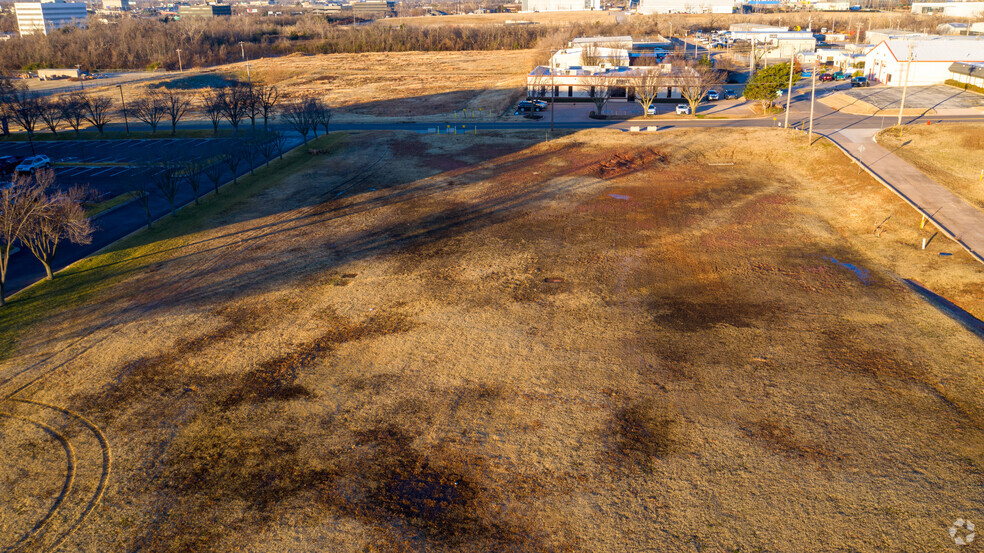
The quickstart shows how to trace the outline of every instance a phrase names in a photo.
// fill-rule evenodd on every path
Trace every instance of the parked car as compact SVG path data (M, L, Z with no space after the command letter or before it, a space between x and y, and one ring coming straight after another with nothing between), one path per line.
M736 99L738 95L736 91L729 89L724 91L724 96L725 94L725 99Z
M863 76L856 76L851 79L851 87L866 87L870 85L867 78Z
M840 71L833 73L833 79L836 80L843 80L848 78L848 74L844 72Z
M15 169L21 162L23 158L19 158L11 156L0 156L0 179L8 177L14 173Z
M718 92L717 91L712 89L708 91L707 96L708 100L712 101L716 101L719 100L720 96Z
M518 103L515 115L518 115L524 112L539 112L544 110L549 106L545 101L537 100L525 100Z
M651 104L647 109L647 115L656 115L656 109L655 105Z
M51 162L49 157L45 155L38 155L30 157L24 159L20 164L16 166L15 171L18 173L30 173L43 168L51 168Z
M834 75L830 73L824 73L819 76L820 81L825 82L834 80Z
M681 115L687 115L691 113L690 105L684 104L678 104L676 107L676 114Z

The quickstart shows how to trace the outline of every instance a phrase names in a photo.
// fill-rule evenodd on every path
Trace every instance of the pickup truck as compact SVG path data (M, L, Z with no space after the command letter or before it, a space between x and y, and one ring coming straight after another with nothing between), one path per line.
M856 76L851 79L851 87L866 87L870 85L866 77L862 76Z

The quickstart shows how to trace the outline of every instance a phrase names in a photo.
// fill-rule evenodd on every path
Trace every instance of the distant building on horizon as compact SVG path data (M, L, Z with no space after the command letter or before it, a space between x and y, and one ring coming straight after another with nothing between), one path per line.
M948 17L979 18L984 16L984 2L980 1L951 1L947 2L913 2L911 6L911 13L916 14L925 14L940 15Z
M734 12L737 5L736 0L640 0L636 10L638 13L649 14L689 13L693 14L702 13L729 14Z
M129 11L130 7L129 0L103 0L102 2L103 8L108 10Z
M601 5L600 0L522 0L522 6L521 11L526 12L576 11L580 11L601 10Z
M16 2L14 5L20 36L26 36L39 33L46 35L51 31L68 26L85 26L87 22L87 7L85 3L79 2L65 2L61 0L54 1L34 2Z
M232 7L228 4L207 4L205 5L180 5L178 13L180 18L209 18L225 16L232 16Z

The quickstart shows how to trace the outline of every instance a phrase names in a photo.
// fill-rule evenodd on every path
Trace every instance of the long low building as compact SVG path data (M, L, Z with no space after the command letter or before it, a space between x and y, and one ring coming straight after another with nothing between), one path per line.
M973 37L941 37L937 36L911 40L888 40L880 43L867 53L865 68L868 78L872 81L890 86L901 86L906 83L914 86L940 84L953 77L949 68L956 62L968 64L984 63L984 41Z
M634 88L641 83L646 72L655 71L663 74L664 78L656 97L658 99L678 99L682 98L681 83L689 76L682 73L687 68L675 68L668 64L661 64L657 66L637 67L622 67L606 69L594 68L574 68L559 70L543 66L536 67L527 77L527 93L529 97L581 100L589 100L594 96L596 87L611 87L610 100L635 102Z
M601 9L600 0L522 0L522 11L527 12L573 11L597 10Z
M976 18L984 17L984 2L948 1L950 2L913 2L911 6L911 13L915 14L934 15L941 15L949 17Z
M738 4L735 0L640 0L636 11L643 14L700 13L729 14L734 12Z
M974 86L984 90L984 63L969 63L957 62L952 64L949 69L951 73L951 79L958 82Z

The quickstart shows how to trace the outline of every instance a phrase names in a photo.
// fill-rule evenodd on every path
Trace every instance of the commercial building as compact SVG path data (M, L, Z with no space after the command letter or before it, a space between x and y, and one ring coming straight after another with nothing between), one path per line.
M970 25L968 35L984 35L984 22L977 22Z
M522 0L521 10L525 12L573 11L597 10L601 8L600 0Z
M103 0L102 4L104 9L108 10L125 11L129 11L130 7L129 0Z
M906 81L910 85L929 85L942 83L946 80L952 78L950 67L955 63L984 63L984 40L976 37L926 37L913 40L890 40L881 42L866 54L865 72L870 80L890 86L902 86Z
M744 30L731 30L731 39L753 42L759 45L764 45L768 50L764 57L772 58L787 59L796 54L813 53L816 48L816 39L811 31L790 31L783 28L772 28L781 30L760 29Z
M52 31L68 26L84 26L87 22L87 11L85 3L79 2L49 1L51 2L16 2L14 6L20 35L24 36L38 33L47 34Z
M937 33L941 35L967 35L969 30L969 23L949 22L948 23L944 23L937 26Z
M232 15L232 10L231 5L225 4L211 4L207 5L183 5L179 6L179 18L209 18Z
M737 5L735 0L639 0L636 11L643 14L670 13L705 13L728 14L733 13Z
M357 19L375 19L395 16L395 1L389 0L365 0L367 1L355 2L349 4L353 16Z
M566 49L557 52L551 59L551 66L538 66L527 76L527 91L530 96L589 100L592 96L592 89L598 86L608 86L612 88L612 100L634 101L633 84L641 79L645 72L654 70L665 74L665 89L660 90L658 99L676 99L681 97L679 85L675 85L673 81L685 79L693 70L683 67L673 67L664 61L669 54L670 43L662 39L636 41L626 36L580 38L572 40Z
M984 89L984 63L970 63L956 62L951 65L949 69L951 73L951 79L956 81L978 87L980 89Z
M911 13L916 14L926 14L941 15L949 17L976 18L984 17L984 2L970 2L955 1L951 2L913 2L911 6Z
M926 33L913 31L893 29L874 29L865 31L865 41L869 44L875 45L883 41L895 39L904 40L923 38L929 35Z

